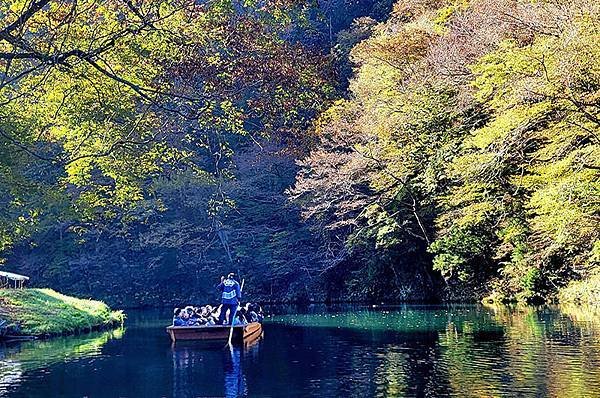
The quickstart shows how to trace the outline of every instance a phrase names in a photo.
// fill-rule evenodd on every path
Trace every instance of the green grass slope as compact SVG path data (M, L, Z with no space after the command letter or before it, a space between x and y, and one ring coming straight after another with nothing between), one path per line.
M115 326L122 323L124 316L121 311L112 311L104 302L76 298L64 295L49 289L25 289L21 290L5 289L0 289L0 320L7 321L4 327L11 334L39 336L48 336L75 333Z

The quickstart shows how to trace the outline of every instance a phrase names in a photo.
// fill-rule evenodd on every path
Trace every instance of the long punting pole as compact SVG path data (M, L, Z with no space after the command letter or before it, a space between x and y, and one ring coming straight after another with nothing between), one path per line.
M232 339L234 327L235 317L237 312L238 306L242 303L240 302L236 307L230 320L231 324L230 332L229 334L228 345L232 347ZM243 290L244 284L245 283L245 279L243 279L240 288L240 294ZM239 297L238 300L239 302Z

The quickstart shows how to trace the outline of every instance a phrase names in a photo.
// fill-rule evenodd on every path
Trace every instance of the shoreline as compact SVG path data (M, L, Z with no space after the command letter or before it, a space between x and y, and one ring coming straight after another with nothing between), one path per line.
M252 302L257 302L262 306L299 306L324 305L328 306L345 305L352 305L374 307L399 306L402 305L425 306L465 305L495 305L510 306L521 305L531 307L565 305L584 306L600 306L600 303L590 303L578 301L561 301L555 300L536 303L529 303L522 301L492 301L484 299L480 300L467 300L420 301L414 300L377 302L371 301L312 301L308 302L304 301L268 301L252 300ZM127 306L120 306L125 310L173 309L179 307L176 305L164 305L149 305ZM195 305L191 301L188 305Z

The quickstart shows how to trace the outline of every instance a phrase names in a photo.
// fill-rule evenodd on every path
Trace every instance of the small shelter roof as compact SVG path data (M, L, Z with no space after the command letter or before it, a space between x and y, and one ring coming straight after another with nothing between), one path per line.
M30 279L29 277L13 273L8 272L0 271L0 277L9 278L7 279L18 281L26 281Z

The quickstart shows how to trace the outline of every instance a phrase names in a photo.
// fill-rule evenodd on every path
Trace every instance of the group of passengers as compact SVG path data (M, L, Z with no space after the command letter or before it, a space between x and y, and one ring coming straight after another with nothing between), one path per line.
M252 322L261 322L264 317L262 309L258 304L247 303L244 307L240 305L242 296L242 287L235 279L235 273L230 273L226 276L222 276L219 283L216 287L221 294L221 305L214 307L207 305L200 307L196 307L188 306L182 309L177 308L174 310L173 325L177 326L230 325L245 325Z
M175 308L173 316L173 326L207 326L214 325L231 324L230 320L231 314L222 314L223 310L223 304L216 307L209 305L199 307L187 306L183 308ZM263 310L260 305L252 303L246 303L245 305L239 306L235 312L235 318L232 325L245 325L252 322L261 322L264 318Z

